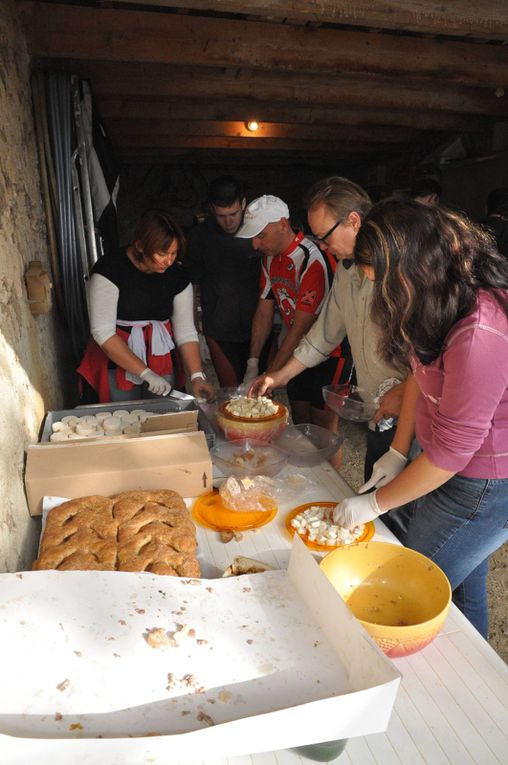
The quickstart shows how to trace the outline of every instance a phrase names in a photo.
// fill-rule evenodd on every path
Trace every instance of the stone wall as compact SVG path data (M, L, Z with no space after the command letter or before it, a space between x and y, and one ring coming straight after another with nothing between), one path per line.
M0 497L0 572L30 568L41 524L29 516L24 493L23 476L25 448L36 440L46 410L61 408L64 403L66 389L64 384L69 367L65 359L64 334L55 312L35 317L30 313L23 276L30 260L41 260L49 272L45 220L42 203L31 101L29 63L25 41L14 0L4 0L0 5L0 211Z

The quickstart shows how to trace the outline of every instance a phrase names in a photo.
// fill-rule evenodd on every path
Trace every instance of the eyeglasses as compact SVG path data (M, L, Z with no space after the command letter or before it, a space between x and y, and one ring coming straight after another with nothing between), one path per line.
M315 237L316 241L326 244L327 244L327 240L336 229L343 221L342 219L338 221L321 237L317 236Z

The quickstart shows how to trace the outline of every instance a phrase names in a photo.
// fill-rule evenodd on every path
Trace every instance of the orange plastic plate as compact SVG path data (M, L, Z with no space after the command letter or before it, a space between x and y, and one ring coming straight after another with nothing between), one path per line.
M218 490L214 492L200 496L195 502L192 508L192 514L195 521L206 528L219 531L228 530L247 530L264 526L273 520L277 513L277 507L272 504L266 511L240 512L227 509L222 502Z
M317 501L319 502L312 502L300 505L289 512L285 520L285 527L292 538L296 531L291 525L291 521L295 516L304 511L309 507L316 506L328 508L332 508L336 506L338 502ZM343 545L343 543L335 545L323 545L313 541L309 541L307 533L303 534L298 534L309 549L321 552L329 552ZM369 541L373 536L375 532L374 522L370 521L364 525L363 531L354 542L360 542Z

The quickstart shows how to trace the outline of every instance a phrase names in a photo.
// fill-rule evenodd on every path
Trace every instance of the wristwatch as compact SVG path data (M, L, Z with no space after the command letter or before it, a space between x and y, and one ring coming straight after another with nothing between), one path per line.
M190 375L190 381L193 382L194 380L199 378L206 382L207 379L205 373L202 371L198 371Z

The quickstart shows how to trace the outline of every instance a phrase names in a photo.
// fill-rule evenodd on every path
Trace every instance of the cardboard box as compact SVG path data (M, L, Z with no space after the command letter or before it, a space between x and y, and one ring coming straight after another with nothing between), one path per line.
M94 494L109 496L128 490L173 489L185 497L197 496L212 489L212 467L205 434L201 431L191 433L154 435L147 434L133 438L107 438L66 443L38 444L28 447L25 475L25 485L30 515L42 515L42 496L47 495L73 498Z
M0 761L7 763L50 762L54 765L85 762L89 765L138 765L144 761L159 765L195 762L275 750L386 731L401 675L373 642L334 589L302 542L296 537L288 570L223 579L195 580L135 573L47 571L0 575L0 640L8 660L0 663L0 685L10 691L0 696ZM174 631L182 598L186 604L185 623L196 631L179 645L152 649L147 641L147 628Z

